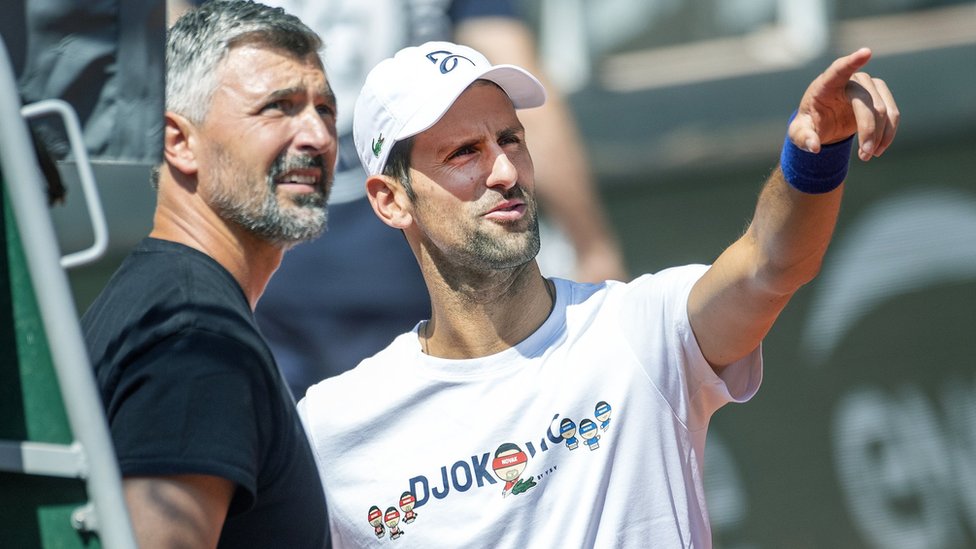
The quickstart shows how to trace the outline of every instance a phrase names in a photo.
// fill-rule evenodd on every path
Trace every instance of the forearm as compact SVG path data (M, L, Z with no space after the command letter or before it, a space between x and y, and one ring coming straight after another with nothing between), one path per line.
M716 368L730 364L754 350L764 338L795 292L817 274L836 222L843 190L842 186L828 193L814 195L802 193L785 182L781 169L777 167L767 181L760 195L753 220L746 232L716 259L712 267L694 287L689 297L688 312L700 347L707 360Z
M777 167L767 181L759 198L753 219L744 237L752 240L755 244L756 282L761 290L774 295L790 295L815 277L819 270L834 229L839 212L843 190L842 185L830 192L821 194L809 194L798 191L786 182L781 168Z

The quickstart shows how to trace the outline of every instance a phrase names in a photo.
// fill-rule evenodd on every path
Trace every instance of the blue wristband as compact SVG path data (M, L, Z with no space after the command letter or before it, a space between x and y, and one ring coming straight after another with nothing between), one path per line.
M782 171L787 182L796 189L804 193L813 194L821 194L829 192L841 185L846 178L854 135L843 141L829 145L821 146L820 152L816 154L805 151L794 145L787 134L782 150L780 161ZM790 121L797 115L794 111Z

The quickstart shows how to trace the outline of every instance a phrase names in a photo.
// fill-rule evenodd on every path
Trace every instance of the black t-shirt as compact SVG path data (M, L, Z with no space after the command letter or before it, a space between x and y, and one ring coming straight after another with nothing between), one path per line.
M291 397L279 373L269 349L258 331L244 293L232 276L209 256L177 243L147 238L129 255L81 320L123 476L205 474L229 479L237 485L220 539L220 547L325 547L328 537L324 498L313 457Z

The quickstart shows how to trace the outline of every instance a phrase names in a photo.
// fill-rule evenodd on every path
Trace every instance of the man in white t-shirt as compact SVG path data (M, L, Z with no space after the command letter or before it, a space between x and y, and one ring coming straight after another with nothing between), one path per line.
M399 547L710 547L711 538L702 485L705 438L710 416L725 403L747 401L759 387L762 370L760 342L795 291L816 275L836 220L854 134L862 161L883 153L894 137L900 114L884 82L856 72L871 56L866 48L837 60L809 86L789 127L780 164L767 181L748 231L710 265L689 265L639 277L630 283L583 284L541 276L535 257L539 249L533 166L516 109L536 107L546 100L542 85L526 71L510 65L493 66L477 51L451 43L433 42L401 51L372 70L355 107L354 139L368 176L367 190L374 212L386 225L402 230L420 266L431 297L433 316L351 371L313 386L299 405L320 468L334 544L339 547L367 547L384 537L373 519L378 508L398 518L397 503L407 501L414 520L407 524L391 521Z

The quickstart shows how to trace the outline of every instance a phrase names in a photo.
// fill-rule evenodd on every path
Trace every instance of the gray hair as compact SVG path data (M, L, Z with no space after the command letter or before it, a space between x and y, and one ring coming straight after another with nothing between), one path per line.
M220 63L232 48L247 44L258 44L285 51L301 59L314 54L317 58L322 45L320 37L296 17L288 14L280 8L273 8L248 0L211 0L183 15L168 32L166 55L166 109L184 116L194 123L200 123L205 119L217 84L216 73Z

